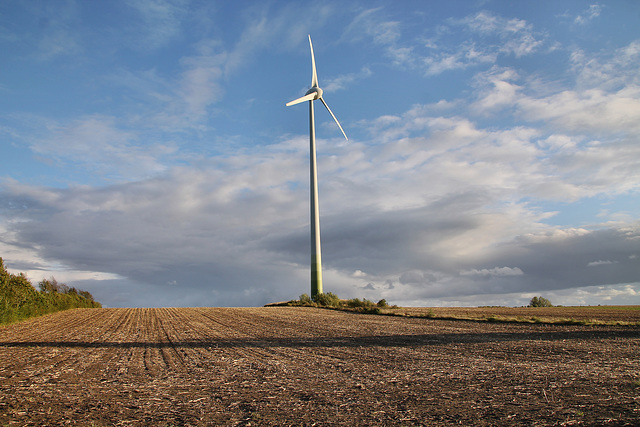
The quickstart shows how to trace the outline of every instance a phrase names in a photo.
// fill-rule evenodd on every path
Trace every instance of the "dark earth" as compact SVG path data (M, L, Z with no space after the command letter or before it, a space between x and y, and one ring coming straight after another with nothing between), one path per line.
M246 308L77 309L0 327L0 425L41 426L76 425L88 426L321 425L413 426L465 425L492 426L523 425L640 426L640 326L601 326L504 323L367 315L315 308L268 307Z

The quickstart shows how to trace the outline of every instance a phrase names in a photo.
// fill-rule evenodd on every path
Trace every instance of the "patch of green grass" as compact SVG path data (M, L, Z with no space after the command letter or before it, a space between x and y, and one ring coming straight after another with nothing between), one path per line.
M572 307L570 308L589 309L603 309L610 310L633 311L640 311L640 305L600 305L596 306L580 306Z
M416 311L412 312L410 308L402 308L395 305L389 306L384 299L376 303L367 299L354 298L349 300L341 300L336 295L329 293L320 295L312 300L307 294L300 295L300 299L281 303L268 304L268 306L306 306L370 314L444 320L502 323L524 323L593 326L597 325L608 326L640 326L640 321L601 320L593 319L562 318L550 316L529 316L515 315L507 316L480 312L478 316L467 313L463 314L449 313L440 314L437 310L429 308L427 312ZM640 306L615 306L623 310L640 310ZM610 308L614 306L604 306L601 308Z

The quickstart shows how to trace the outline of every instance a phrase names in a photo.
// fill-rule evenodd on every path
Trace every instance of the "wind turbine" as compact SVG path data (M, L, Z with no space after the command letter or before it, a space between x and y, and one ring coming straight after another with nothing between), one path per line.
M310 34L309 41L311 54L312 70L312 78L311 87L304 96L287 103L286 106L294 105L309 100L310 139L310 200L311 204L310 208L311 218L311 297L313 298L319 294L323 293L320 233L318 198L316 152L315 135L314 112L313 101L319 99L331 115L347 141L348 139L345 132L335 116L323 98L323 91L318 84L314 54Z

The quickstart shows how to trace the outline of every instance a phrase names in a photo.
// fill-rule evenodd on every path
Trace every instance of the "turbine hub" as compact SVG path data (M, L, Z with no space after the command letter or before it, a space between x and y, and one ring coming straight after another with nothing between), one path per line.
M322 97L323 91L321 88L317 87L311 87L305 94L305 96L310 94L315 93L316 94L314 98L314 100L318 99Z

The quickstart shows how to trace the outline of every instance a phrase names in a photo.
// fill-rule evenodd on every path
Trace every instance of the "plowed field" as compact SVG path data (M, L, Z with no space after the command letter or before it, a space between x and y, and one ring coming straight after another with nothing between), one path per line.
M451 425L640 425L640 326L575 326L470 322L366 315L310 308L271 307L267 308L90 309L67 311L0 328L0 425L175 426L228 425Z
M543 322L550 323L566 321L583 321L595 323L624 324L640 323L640 306L587 306L583 307L458 307L450 307L418 308L414 307L390 309L382 309L384 313L396 315L421 316L430 315L437 318L444 318L448 317L462 319L473 319L480 320L492 317L496 319L510 319L524 321L533 319Z

